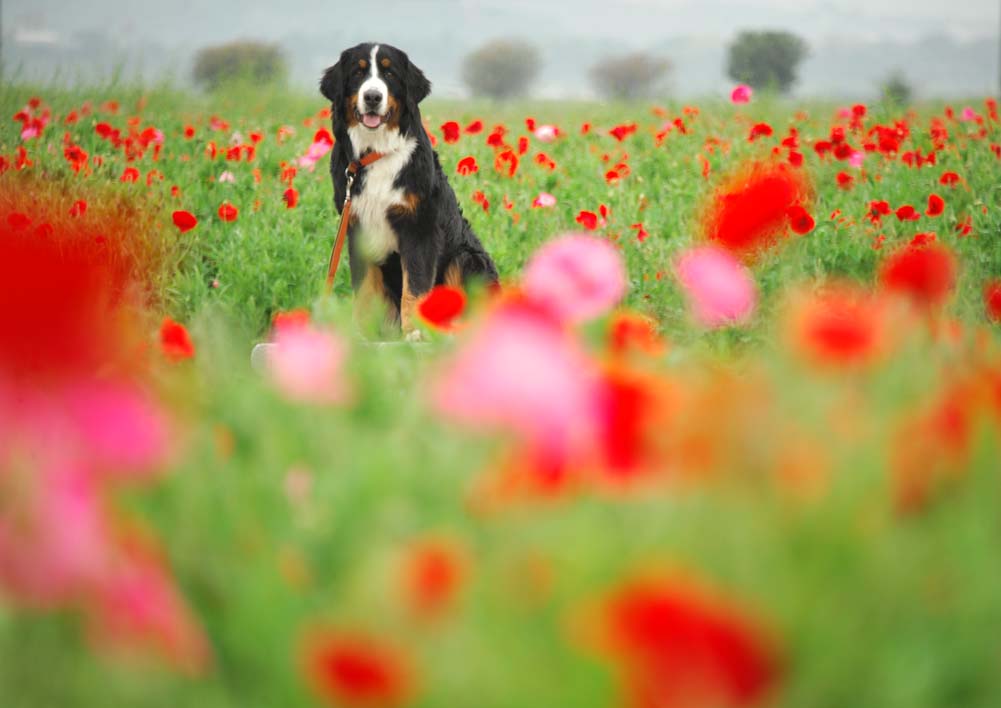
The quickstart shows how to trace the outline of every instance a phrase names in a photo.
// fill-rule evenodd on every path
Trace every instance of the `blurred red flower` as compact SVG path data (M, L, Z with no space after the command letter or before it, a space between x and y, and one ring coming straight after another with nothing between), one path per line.
M160 342L161 350L170 361L179 361L193 357L196 352L187 329L181 324L176 322L167 316L161 324L160 333Z
M885 352L887 326L884 303L856 286L839 285L818 293L808 294L793 303L789 326L793 346L807 361L820 366L837 368L862 366L872 363Z
M944 211L945 203L942 197L936 194L930 194L928 201L928 207L925 213L927 217L936 217L941 215Z
M218 215L220 219L226 222L233 222L238 218L239 212L238 208L227 202L222 204L221 204L218 210Z
M315 629L304 639L301 652L303 668L307 681L316 694L330 705L390 708L403 705L410 701L414 692L414 683L408 659L394 647L365 635L329 629Z
M908 245L891 254L883 263L880 269L879 278L882 287L888 291L907 295L917 304L930 307L941 304L951 293L956 281L956 262L952 252L940 245L932 243L927 245Z
M299 192L295 188L290 186L283 193L283 200L286 204L286 208L291 209L295 208L297 206L299 199Z
M196 227L198 222L196 217L191 212L184 210L177 210L173 212L172 217L173 222L182 234Z
M912 205L903 205L897 209L895 213L899 221L916 221L920 219L920 215Z
M940 179L940 183L945 186L953 187L957 185L960 181L960 177L957 173L953 172L944 172Z
M579 224L589 231L597 229L598 223L598 216L592 212L584 210L580 211L575 220Z
M805 175L784 163L751 163L746 165L717 188L703 216L703 229L706 238L737 255L750 257L760 250L774 245L789 226L789 209L807 204L811 195Z
M804 235L812 231L815 226L815 220L806 209L798 205L790 207L787 211L790 227L793 232L799 235Z
M990 321L996 323L1001 322L1001 279L997 279L989 282L985 287L983 293L986 315Z
M479 170L478 164L473 156L468 156L463 158L458 162L456 170L458 174L465 176L475 173Z
M454 603L462 585L465 574L465 559L454 542L434 539L421 542L408 549L403 565L403 586L405 590L406 602L414 613L425 617L432 618L446 612Z
M137 168L133 167L126 167L119 180L124 183L134 183L139 180L140 174Z
M477 119L469 123L463 130L468 134L476 134L481 133L484 127L482 120Z
M461 136L461 130L459 124L454 121L449 121L441 125L442 136L444 141L449 144L452 144L457 142Z
M641 708L690 708L694 706L749 706L762 703L776 688L781 676L781 670L770 639L756 621L729 601L681 576L658 579L641 579L625 583L603 601L600 612L600 644L621 667L629 704Z
M753 126L747 140L752 142L761 137L768 137L773 135L773 129L768 123L758 123Z
M418 311L422 319L434 328L444 331L451 331L455 326L455 319L461 315L465 307L466 300L465 295L461 289L445 285L438 285L422 298L418 306Z
M74 202L68 212L71 217L81 217L87 212L88 204L86 200L81 199Z
M637 124L633 123L628 124L621 124L614 127L609 131L610 135L620 142L624 141L626 137L636 132L638 128Z

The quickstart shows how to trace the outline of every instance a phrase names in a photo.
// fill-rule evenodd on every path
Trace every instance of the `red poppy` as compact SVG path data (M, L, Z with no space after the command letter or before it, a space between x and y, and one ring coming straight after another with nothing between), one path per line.
M880 283L886 290L907 295L918 304L931 307L942 303L952 291L956 281L956 263L953 254L943 246L934 243L927 245L908 245L892 254L883 262L879 275Z
M7 217L7 223L11 229L18 231L26 229L31 225L32 219L25 214L20 212L12 212Z
M139 170L134 167L126 167L120 178L120 182L134 183L138 181L140 176Z
M172 217L173 222L180 232L184 233L194 228L198 222L196 217L191 212L184 210L178 210L173 212Z
M316 694L330 704L348 706L375 706L390 708L408 703L412 697L414 690L409 661L397 649L370 637L354 633L345 633L328 629L316 629L309 634L302 644L302 662L307 681Z
M286 208L291 209L297 206L299 199L299 192L295 188L290 186L283 193L283 199L286 205Z
M466 299L465 295L461 289L445 285L440 285L432 288L430 292L422 298L418 306L418 311L422 319L436 329L444 331L452 330L455 326L455 319L461 315L465 307Z
M463 158L458 162L456 170L459 175L467 176L476 172L479 170L478 164L473 156L468 156Z
M645 228L642 222L630 225L630 228L636 231L636 238L638 242L643 243L649 236L649 232Z
M472 196L473 201L481 205L482 208L485 212L489 210L489 201L485 194L481 190L476 190Z
M69 211L69 215L73 217L78 217L83 216L86 212L89 204L84 200L81 199L74 202Z
M838 187L843 190L850 190L854 185L854 177L843 171L837 174L836 179Z
M888 201L871 201L869 205L869 210L868 217L872 222L877 224L881 221L881 217L893 213Z
M801 167L803 163L804 159L803 155L801 153L794 150L791 150L788 155L788 163L794 167Z
M518 169L519 161L518 155L510 149L499 152L495 158L495 170L502 174L506 173L508 177L513 177Z
M954 187L959 183L960 177L957 173L949 171L943 173L940 179L940 183L945 186Z
M632 123L630 124L621 124L614 127L609 131L610 135L620 142L624 141L626 137L636 132L638 128L637 123Z
M488 136L486 141L487 145L498 148L504 146L504 136L508 130L502 125L496 125Z
M794 347L809 361L817 365L841 368L858 366L872 363L883 353L886 326L883 303L859 288L845 285L831 288L822 293L808 295L793 306L790 322L791 337Z
M477 119L469 123L463 130L468 134L476 134L481 133L484 127L481 120Z
M456 143L459 139L461 135L461 130L459 124L454 121L449 121L441 125L442 136L444 141L449 144Z
M801 206L811 197L805 175L783 163L751 163L733 175L716 190L703 217L705 237L739 256L750 256L759 250L772 246L789 226L789 209L795 206Z
M218 209L218 215L220 219L226 222L233 222L238 218L239 212L238 208L227 202L220 205Z
M77 145L69 145L64 148L64 156L67 161L76 174L86 167L89 154Z
M798 235L804 235L812 231L815 226L815 220L805 208L799 205L794 205L787 210L791 230Z
M912 205L903 205L897 209L895 213L897 218L902 222L905 221L916 221L920 219L920 215Z
M615 314L611 320L608 333L608 347L611 353L620 355L632 351L639 351L653 356L657 356L664 353L666 346L658 334L656 322L650 318L635 312L623 311Z
M1001 280L993 280L986 285L983 292L986 313L989 320L995 323L1001 322Z
M642 579L623 585L604 601L601 611L601 644L621 667L631 705L667 708L686 708L692 706L747 706L762 702L777 687L781 672L770 638L754 619L728 601L684 578L669 577L662 579Z
M944 213L945 203L943 198L936 194L930 194L928 201L928 207L925 213L927 217L937 217Z
M448 610L454 603L461 587L465 573L465 563L461 553L453 543L441 540L429 540L420 543L409 549L403 565L403 584L407 603L415 614L427 617L437 616Z
M598 223L598 216L592 212L584 210L580 211L575 220L579 224L589 231L597 229Z
M272 326L274 330L303 327L309 324L310 320L310 314L308 310L302 309L296 309L285 312L276 312L272 318Z
M161 350L168 359L174 362L192 358L195 354L195 350L189 334L184 325L176 322L167 316L161 324L160 333L160 342Z
M751 130L747 141L753 142L760 137L768 137L774 134L773 128L768 124L763 122L754 125Z

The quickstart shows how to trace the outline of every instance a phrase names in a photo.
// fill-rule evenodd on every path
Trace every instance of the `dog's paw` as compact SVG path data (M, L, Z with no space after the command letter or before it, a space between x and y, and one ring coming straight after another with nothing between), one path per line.
M412 343L416 343L424 341L424 337L422 331L415 329L405 334L404 339L407 342Z

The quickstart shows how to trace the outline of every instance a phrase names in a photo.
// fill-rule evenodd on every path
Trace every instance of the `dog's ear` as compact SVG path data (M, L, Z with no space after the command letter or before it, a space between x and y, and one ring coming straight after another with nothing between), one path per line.
M407 99L415 106L428 96L431 90L431 83L420 69L408 59L408 68L406 78Z
M320 91L335 106L335 112L339 111L340 106L344 100L344 84L340 60L326 70L320 82Z

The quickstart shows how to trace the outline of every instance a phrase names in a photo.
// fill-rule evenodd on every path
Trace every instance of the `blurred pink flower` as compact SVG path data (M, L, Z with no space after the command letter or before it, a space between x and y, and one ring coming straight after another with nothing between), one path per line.
M675 263L675 272L689 300L695 319L705 327L714 328L746 322L754 311L757 295L756 286L748 270L726 251L715 247L698 247L682 253Z
M591 438L598 402L597 375L591 362L568 333L546 314L525 303L507 303L489 315L443 367L433 383L431 397L438 410L460 424L509 430L541 450L556 456L566 455L576 445Z
M740 84L734 88L731 94L731 101L735 104L745 104L750 103L753 95L753 89L749 86L745 84Z
M99 490L92 477L82 466L70 464L54 464L43 468L29 470L14 468L0 471L0 498L8 500L0 509L0 580L5 592L25 606L48 607L73 601L106 568L109 552L103 517L104 512Z
M555 196L549 193L541 192L535 199L532 204L532 208L547 208L555 206L557 202L557 200Z
M81 457L105 472L124 474L133 477L147 473L161 463L166 455L169 442L167 421L158 407L137 389L119 384L80 384L66 392L63 403L70 429L79 441Z
M221 173L218 178L218 183L235 183L236 179L234 174L228 170Z
M332 149L332 143L326 140L317 140L310 145L304 156L298 158L297 165L311 171L313 171L317 162Z
M329 404L344 403L348 398L348 389L343 370L344 363L347 355L347 347L340 337L331 332L319 329L307 323L277 327L275 335L275 346L268 356L268 367L272 381L283 397L295 402L318 404Z
M606 240L582 234L568 234L546 243L532 256L523 273L523 292L534 302L564 323L576 323L592 319L611 310L623 297L626 287L626 273L619 251Z
M557 138L559 133L558 128L552 125L545 124L537 127L534 132L534 135L537 140L544 143L548 143L552 142Z
M852 167L856 168L860 168L863 166L866 156L864 152L858 151L854 151L851 155L849 159L849 163Z
M960 119L965 122L975 121L979 117L975 110L972 107L968 106L961 111Z

